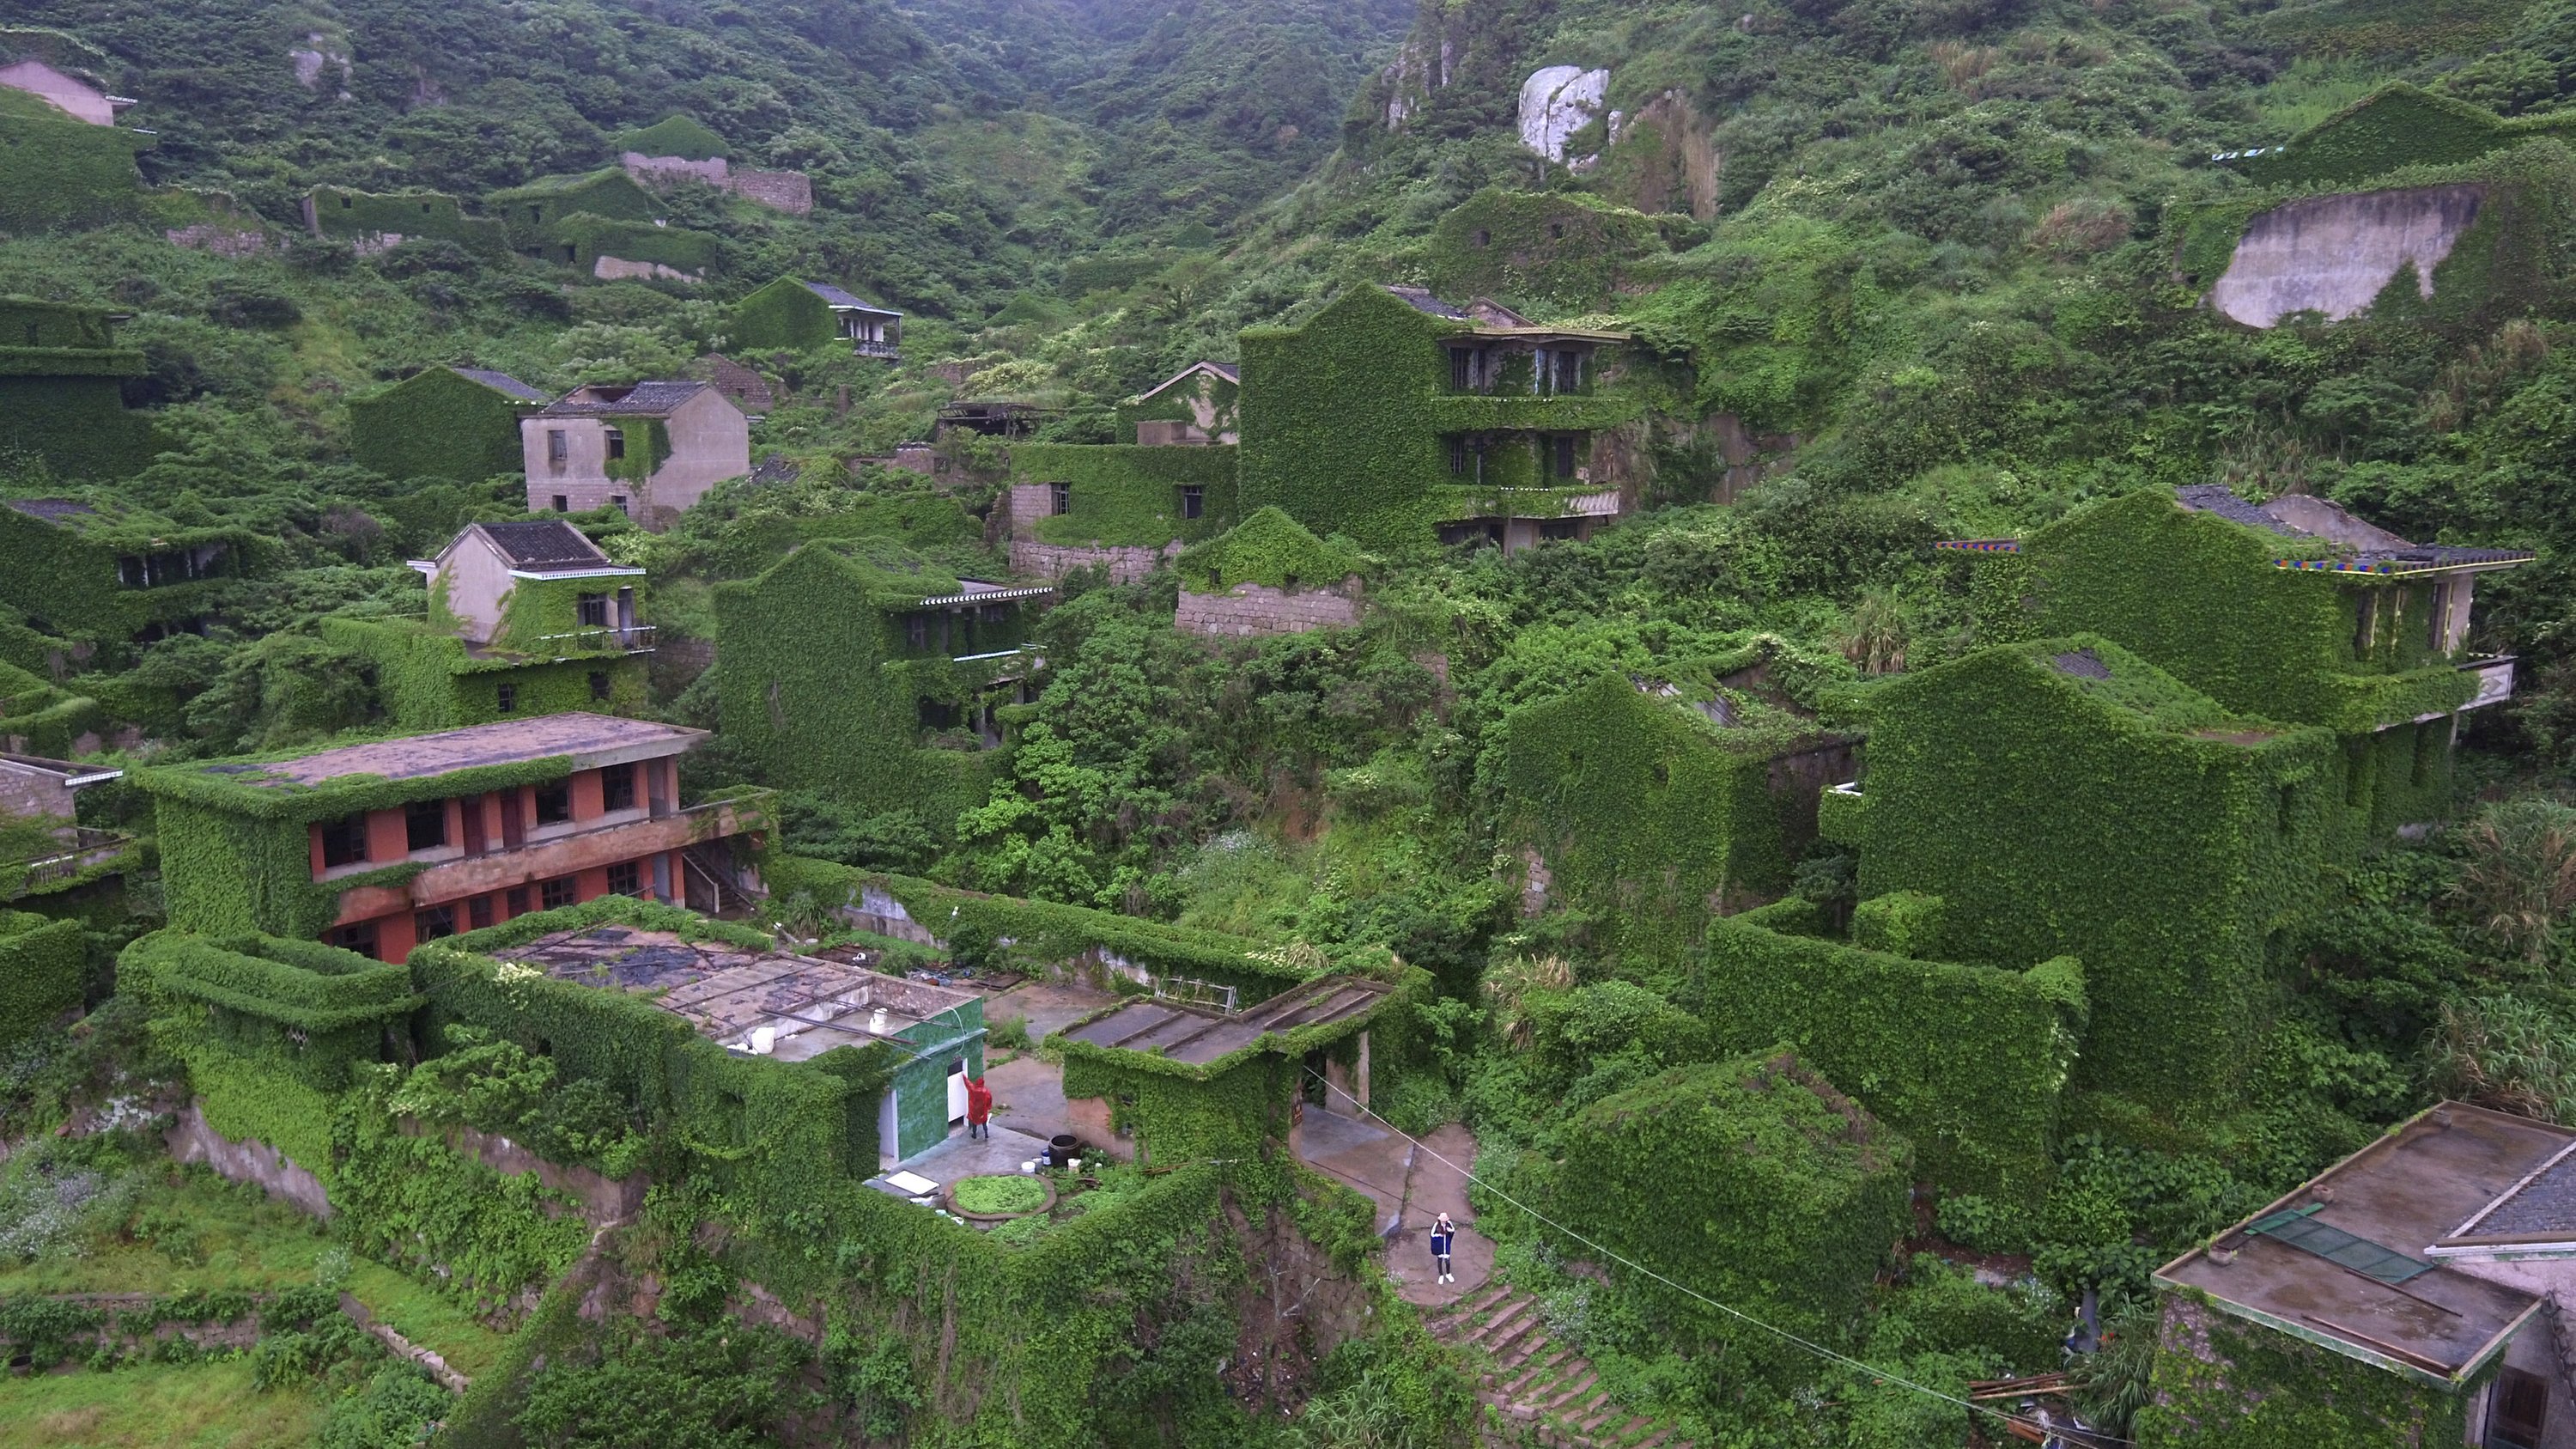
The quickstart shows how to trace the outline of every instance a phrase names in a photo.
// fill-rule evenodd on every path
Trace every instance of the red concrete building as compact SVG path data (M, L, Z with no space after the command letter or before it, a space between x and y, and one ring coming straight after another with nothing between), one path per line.
M325 940L386 961L401 961L417 943L612 894L720 911L757 884L733 849L765 826L756 797L681 806L676 763L706 732L646 721L571 712L441 732L330 748L279 760L158 767L135 772L137 780L158 797L172 924L208 934L250 928L284 935L292 903L312 897L297 886L340 887ZM206 833L206 812L229 817L211 823L238 836L294 830L303 834L305 881L243 879L251 861L277 858L267 851L223 855L192 848Z

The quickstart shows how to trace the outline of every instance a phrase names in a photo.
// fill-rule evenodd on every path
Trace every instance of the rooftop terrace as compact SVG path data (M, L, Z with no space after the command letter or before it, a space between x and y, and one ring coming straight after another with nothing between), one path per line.
M706 731L588 713L566 713L500 721L448 731L336 747L293 758L263 763L220 762L197 767L200 774L238 777L241 784L261 786L314 786L349 777L372 776L392 780L421 779L479 767L570 757L575 770L681 753L705 735Z
M2541 1306L2535 1295L2476 1275L2458 1260L2480 1244L2457 1233L2529 1228L2560 1243L2576 1235L2576 1178L2559 1171L2576 1142L2576 1131L2459 1104L2445 1104L2373 1143L2222 1236L2210 1248L2193 1250L2158 1271L2157 1282L2206 1292L2224 1310L2421 1382L2456 1389L2482 1368Z
M1369 1013L1393 989L1387 982L1337 975L1302 984L1242 1013L1229 1014L1211 1007L1162 998L1135 1000L1099 1018L1067 1029L1067 1038L1099 1047L1157 1053L1171 1061L1194 1066L1214 1062L1253 1045L1265 1035L1346 1021Z
M770 1055L789 1061L805 1060L841 1045L859 1046L905 1036L908 1029L950 1018L956 1032L913 1033L910 1040L925 1047L974 1028L961 1010L979 999L975 994L880 974L850 965L785 952L754 952L717 942L690 942L673 933L618 925L603 925L556 933L494 955L539 968L556 980L647 995L654 1005L686 1019L700 1034L733 1049L755 1051L758 1032L770 1032Z

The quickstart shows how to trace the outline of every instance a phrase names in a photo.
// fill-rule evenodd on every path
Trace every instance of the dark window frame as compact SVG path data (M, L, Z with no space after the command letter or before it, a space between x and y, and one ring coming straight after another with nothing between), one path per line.
M570 781L566 780L549 785L540 785L533 789L533 823L539 827L571 823L573 818L572 795Z
M517 686L509 681L496 684L496 714L514 714L517 709Z
M546 910L561 909L578 903L579 891L577 879L573 877L558 877L540 883L538 888L540 907Z
M447 801L414 801L405 806L406 849L413 853L442 848L451 843L449 837Z
M369 860L367 817L363 812L319 823L323 868L327 870L351 865L364 864Z
M637 780L638 766L632 763L603 767L600 773L603 811L634 809L639 797Z
M453 903L425 907L414 912L414 920L416 939L423 942L446 938L458 934Z
M578 593L576 597L576 612L579 625L586 628L608 628L611 619L609 594L603 593Z
M1071 486L1069 482L1052 482L1047 485L1049 490L1050 512L1052 516L1068 516L1071 510Z
M1203 485L1180 485L1179 492L1181 517L1185 520L1195 520L1203 517L1205 510L1205 490Z
M641 862L627 861L613 864L607 867L607 893L637 898L641 898L642 888Z

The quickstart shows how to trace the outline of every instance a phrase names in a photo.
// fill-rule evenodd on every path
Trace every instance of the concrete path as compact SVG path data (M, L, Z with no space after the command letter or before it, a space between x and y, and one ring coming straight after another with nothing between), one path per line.
M988 1025L1016 1017L1025 1019L1033 1043L1088 1014L1115 1003L1119 998L1111 994L1068 983L1032 979L985 999L982 1012Z
M1309 1103L1290 1133L1290 1147L1296 1158L1366 1194L1377 1204L1376 1226L1382 1228L1402 1210L1410 1145L1405 1139L1365 1120L1329 1112Z
M1006 1063L986 1068L985 1082L995 1095L993 1125L1033 1135L1041 1142L1071 1130L1061 1066L1025 1052Z
M1406 1302L1429 1308L1446 1307L1483 1286L1492 1275L1494 1253L1491 1241L1475 1230L1467 1198L1467 1172L1474 1164L1479 1144L1461 1124L1439 1126L1422 1141L1427 1150L1416 1152L1407 1184L1401 1229L1389 1245L1389 1270ZM1431 1226L1441 1212L1448 1213L1458 1230L1453 1247L1453 1283L1440 1285L1428 1246Z
M1020 1162L1033 1160L1046 1145L1047 1138L1029 1136L995 1121L990 1138L970 1139L961 1126L944 1141L887 1170L908 1171L944 1186L966 1177L994 1174L1017 1174Z

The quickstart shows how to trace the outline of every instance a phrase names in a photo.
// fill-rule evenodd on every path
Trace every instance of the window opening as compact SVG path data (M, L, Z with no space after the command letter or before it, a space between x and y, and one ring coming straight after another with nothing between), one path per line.
M568 876L543 882L539 887L540 901L543 908L550 910L567 907L576 903L578 894L576 881Z
M577 595L577 611L579 624L584 627L607 627L609 620L608 597L601 593L585 593Z
M1462 437L1453 437L1448 441L1449 469L1453 476L1462 476L1468 471L1468 449L1466 440Z
M511 887L506 893L505 902L509 914L514 917L528 913L530 906L530 895L527 886Z
M591 699L595 702L608 702L612 696L612 682L610 674L604 671L593 671L588 674L588 683Z
M1554 470L1557 477L1567 479L1574 477L1576 469L1576 439L1570 435L1560 435L1554 439Z
M637 800L636 765L627 764L604 769L601 774L603 810L618 811L634 808Z
M2544 1437L2548 1394L2546 1379L2520 1369L2505 1367L2497 1378L2485 1444L2491 1449L2537 1449Z
M558 513L566 513L570 512L569 499L567 495L553 495L551 500L552 510Z
M619 460L625 458L625 438L621 429L613 427L603 429L606 454L608 460Z
M607 867L607 887L610 894L640 897L640 871L638 862L623 862Z
M485 929L495 924L496 915L492 898L488 895L473 897L468 904L469 928L476 930Z
M1204 487L1200 485L1183 485L1180 489L1181 516L1186 520L1200 519L1204 513Z
M568 823L572 819L570 787L568 781L540 787L535 790L534 810L536 823L540 826Z
M1450 367L1450 386L1453 391L1469 391L1472 384L1472 353L1469 348L1453 347L1449 349Z
M407 849L414 852L442 847L448 843L446 802L442 800L413 802L406 807L406 827Z
M621 514L630 514L628 499L625 495L613 495L610 500L611 505L617 509Z
M907 641L910 648L917 650L929 648L929 622L926 613L914 612L906 616Z
M327 938L328 944L372 958L378 956L378 931L375 922L363 922L333 929Z
M510 683L501 683L496 686L496 712L502 714L515 713L517 705L517 687Z
M1055 482L1048 485L1050 492L1050 512L1056 516L1064 516L1070 513L1070 482Z
M1555 354L1556 390L1561 393L1570 393L1580 390L1582 354L1571 351L1561 351Z
M457 935L454 909L452 905L439 905L416 911L414 917L417 939L424 942Z
M562 429L549 429L547 433L547 456L550 464L557 467L565 466L569 459L568 434Z
M324 823L320 827L323 862L326 869L361 863L368 859L367 842L367 822L365 814L355 814Z

